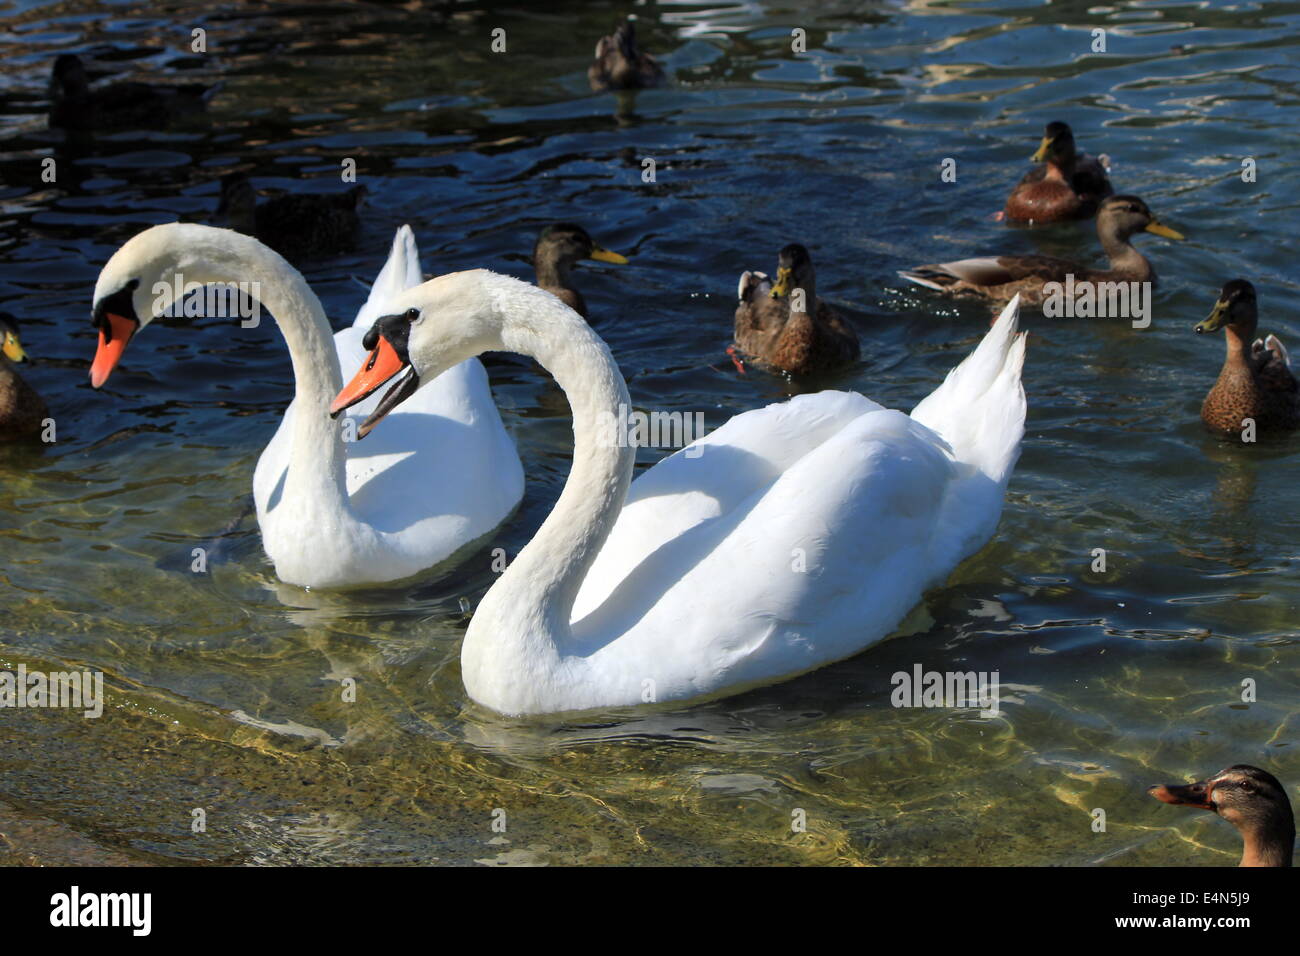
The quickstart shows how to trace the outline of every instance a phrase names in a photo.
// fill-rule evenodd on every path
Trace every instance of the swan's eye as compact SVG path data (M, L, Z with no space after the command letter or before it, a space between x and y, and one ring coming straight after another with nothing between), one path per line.
M408 322L415 322L420 316L419 310L415 308L411 308L404 314Z

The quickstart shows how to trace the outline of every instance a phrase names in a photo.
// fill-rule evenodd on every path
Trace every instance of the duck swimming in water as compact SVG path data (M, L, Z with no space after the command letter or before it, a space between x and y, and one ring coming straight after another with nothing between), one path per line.
M1048 123L1039 148L1030 159L1042 165L1026 174L1008 198L1004 213L1008 220L1042 223L1091 218L1096 212L1101 201L1114 194L1105 167L1098 159L1077 152L1072 131L1065 122Z
M797 242L780 249L776 283L771 282L765 273L748 271L741 275L738 290L739 303L734 316L734 337L739 350L762 364L794 374L811 374L854 362L859 358L860 350L857 335L837 311L816 295L815 271L808 250Z
M1150 263L1130 242L1131 237L1143 231L1181 241L1183 235L1160 223L1143 200L1129 194L1105 199L1097 216L1097 234L1109 261L1108 269L1097 269L1059 258L1035 255L984 256L922 266L899 272L900 276L914 283L949 295L981 297L996 302L1004 302L1019 294L1025 304L1039 305L1047 295L1043 287L1049 283L1065 284L1071 275L1075 284L1110 282L1156 282L1156 273Z
M1210 315L1194 327L1197 333L1213 332L1222 328L1225 334L1226 357L1218 378L1203 402L1200 416L1207 427L1218 432L1239 433L1249 418L1259 431L1287 431L1300 427L1300 386L1290 368L1289 354L1278 338L1271 334L1262 340L1254 337L1258 320L1256 295L1253 285L1244 279L1235 279L1225 284Z
M220 85L185 84L172 86L134 82L118 82L91 90L83 62L75 54L62 54L55 60L49 88L50 103L49 127L76 130L136 128L152 129L162 127L178 117L203 111L211 97L218 91Z
M636 17L629 15L624 23L618 25L612 35L602 37L596 46L594 60L588 71L589 82L594 91L639 89L659 86L664 80L664 71L655 58L637 48L635 27Z
M596 244L582 227L571 223L556 223L543 230L534 246L533 259L537 285L554 295L584 318L589 319L586 302L580 291L571 283L571 270L581 260L593 260L615 264L627 264L627 258Z
M287 193L258 202L253 186L245 173L235 172L223 177L217 214L230 228L255 238L292 261L353 251L360 228L360 217L357 211L367 189L360 184L342 193Z
M0 441L12 441L37 434L48 415L47 405L18 373L12 364L26 361L26 355L19 341L17 320L10 313L0 313Z

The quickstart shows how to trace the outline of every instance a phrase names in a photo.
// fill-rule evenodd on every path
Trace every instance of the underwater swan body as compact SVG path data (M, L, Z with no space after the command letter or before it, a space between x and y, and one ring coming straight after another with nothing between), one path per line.
M975 350L909 416L852 392L820 392L741 414L631 482L635 452L600 427L620 405L631 405L626 385L605 343L576 313L550 294L511 278L479 270L441 276L395 297L396 313L376 321L372 356L330 407L336 414L397 378L366 426L454 365L489 349L534 357L567 393L575 424L573 465L559 500L539 530L484 597L471 621L462 648L462 676L470 697L495 711L514 715L562 712L720 695L793 676L853 654L886 636L923 595L989 539L1000 517L1005 487L1019 452L1026 408L1021 379L1025 339L1016 333L1018 300L1012 302Z
M194 224L171 223L147 229L124 244L102 269L95 291L94 319L101 336L91 375L94 387L102 385L137 332L172 303L160 303L154 287L194 283L249 283L261 305L272 313L288 346L295 379L295 397L259 459L252 484L264 548L281 580L306 587L339 588L401 580L438 564L494 530L517 506L523 491L522 467L492 398L484 369L477 360L463 363L404 408L393 433L365 446L345 439L342 425L331 421L326 407L342 383L340 363L352 366L366 357L363 339L393 296L421 281L418 252L409 226L399 228L387 261L352 326L333 334L320 302L300 273L260 241L233 231ZM454 457L441 453L448 445L457 449Z

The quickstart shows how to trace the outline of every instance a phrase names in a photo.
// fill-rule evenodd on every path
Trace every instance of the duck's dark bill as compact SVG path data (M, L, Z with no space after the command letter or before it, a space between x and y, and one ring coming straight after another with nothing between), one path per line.
M107 313L108 330L101 328L97 349L90 371L91 387L98 388L102 386L118 363L137 326L136 321L111 313Z
M1188 785L1160 785L1149 788L1150 794L1158 800L1170 804L1189 806L1209 810L1216 809L1210 801L1210 790L1204 781Z
M383 397L374 412L367 418L358 431L358 438L365 437L385 416L417 390L419 385L418 375L408 362L403 360L386 338L380 336L376 346L354 378L338 394L332 402L329 410L331 417L335 417L344 410L364 400L405 369L406 373Z

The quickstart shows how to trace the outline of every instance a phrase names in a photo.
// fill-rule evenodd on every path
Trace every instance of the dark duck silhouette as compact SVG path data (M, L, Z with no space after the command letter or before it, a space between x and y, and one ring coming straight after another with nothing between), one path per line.
M639 50L636 43L635 16L629 16L624 23L618 25L612 35L602 37L596 46L594 60L588 71L589 83L594 91L641 89L658 86L664 81L664 71L653 56Z
M360 228L358 207L367 190L360 184L342 193L285 193L259 202L246 173L236 172L223 177L217 215L230 228L254 237L291 261L352 251Z
M211 98L220 89L220 84L211 86L200 84L163 85L131 81L118 82L91 89L85 68L79 57L73 54L62 54L55 60L49 88L50 101L49 126L71 130L94 130L140 128L149 129L165 127L179 117L202 112Z

